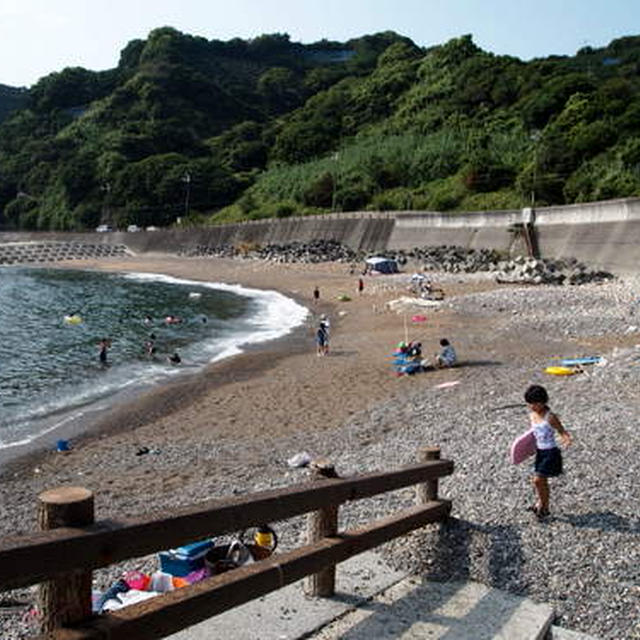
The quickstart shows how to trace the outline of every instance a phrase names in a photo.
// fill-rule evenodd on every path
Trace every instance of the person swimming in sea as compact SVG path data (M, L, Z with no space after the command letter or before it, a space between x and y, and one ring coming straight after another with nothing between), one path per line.
M102 338L98 344L99 350L99 363L104 367L110 366L107 358L107 352L111 345L111 341L106 338Z
M148 340L144 344L145 351L147 356L152 359L154 358L157 350L155 345L156 337L155 333L151 333Z

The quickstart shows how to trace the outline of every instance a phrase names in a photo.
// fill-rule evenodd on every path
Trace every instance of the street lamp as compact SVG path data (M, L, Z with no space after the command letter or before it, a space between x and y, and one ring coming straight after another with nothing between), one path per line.
M534 131L530 137L534 144L533 171L532 177L531 198L531 208L534 208L535 204L535 193L537 173L538 159L538 143L542 135L541 131Z
M334 162L334 169L332 179L332 204L331 208L332 212L336 212L337 198L337 187L338 169L337 165L339 157L339 153L337 152L331 157Z
M190 189L191 179L191 175L187 170L181 180L186 183L185 204L185 217L187 217L189 212Z

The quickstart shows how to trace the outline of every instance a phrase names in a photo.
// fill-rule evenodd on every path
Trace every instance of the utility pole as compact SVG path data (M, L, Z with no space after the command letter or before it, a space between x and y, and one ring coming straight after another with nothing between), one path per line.
M535 207L535 194L537 174L538 158L538 143L542 135L540 131L535 131L530 136L532 141L534 145L533 154L533 168L532 177L531 200L531 208L534 209Z
M332 179L332 204L331 208L332 212L336 212L337 198L337 191L338 169L338 164L339 154L337 151L332 157L334 164L334 169Z
M187 217L189 212L190 190L191 179L191 175L187 170L181 180L186 183L185 202L185 217Z
M111 224L109 205L109 198L111 189L111 185L109 182L105 182L100 189L105 193L103 200L103 205L102 222L105 223Z

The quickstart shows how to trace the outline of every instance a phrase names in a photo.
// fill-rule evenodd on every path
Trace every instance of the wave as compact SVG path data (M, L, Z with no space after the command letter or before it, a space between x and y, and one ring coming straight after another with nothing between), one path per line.
M310 311L294 300L274 290L255 289L237 284L198 281L153 273L130 272L122 275L125 280L140 282L155 282L226 292L249 299L251 304L249 314L233 320L233 326L216 332L215 338L197 341L185 346L181 351L186 367L175 367L162 362L131 362L108 369L100 378L72 384L67 388L61 387L54 397L31 409L27 409L0 430L0 450L25 445L61 427L81 418L87 413L107 408L109 403L117 394L158 384L185 373L191 373L209 364L240 354L248 347L283 337L305 322Z

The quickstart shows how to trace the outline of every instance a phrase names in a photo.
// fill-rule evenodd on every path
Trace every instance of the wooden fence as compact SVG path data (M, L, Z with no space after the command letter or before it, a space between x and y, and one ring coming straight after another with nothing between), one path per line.
M374 473L343 479L337 477L330 464L316 465L316 477L309 483L223 500L213 501L178 510L163 518L144 517L136 519L93 521L93 493L83 488L64 487L40 494L38 507L41 532L30 535L0 540L0 591L40 583L39 597L44 637L51 640L150 640L164 637L306 577L309 595L329 596L333 594L336 564L389 540L432 522L444 520L450 512L451 502L438 499L438 478L453 473L453 462L441 459L439 448L429 447L418 451L418 464L390 472ZM289 518L309 513L307 545L210 578L108 614L97 616L91 614L91 571L124 560L139 557L201 539L226 534L264 523ZM337 531L339 504L411 486L416 485L416 505L357 529Z

